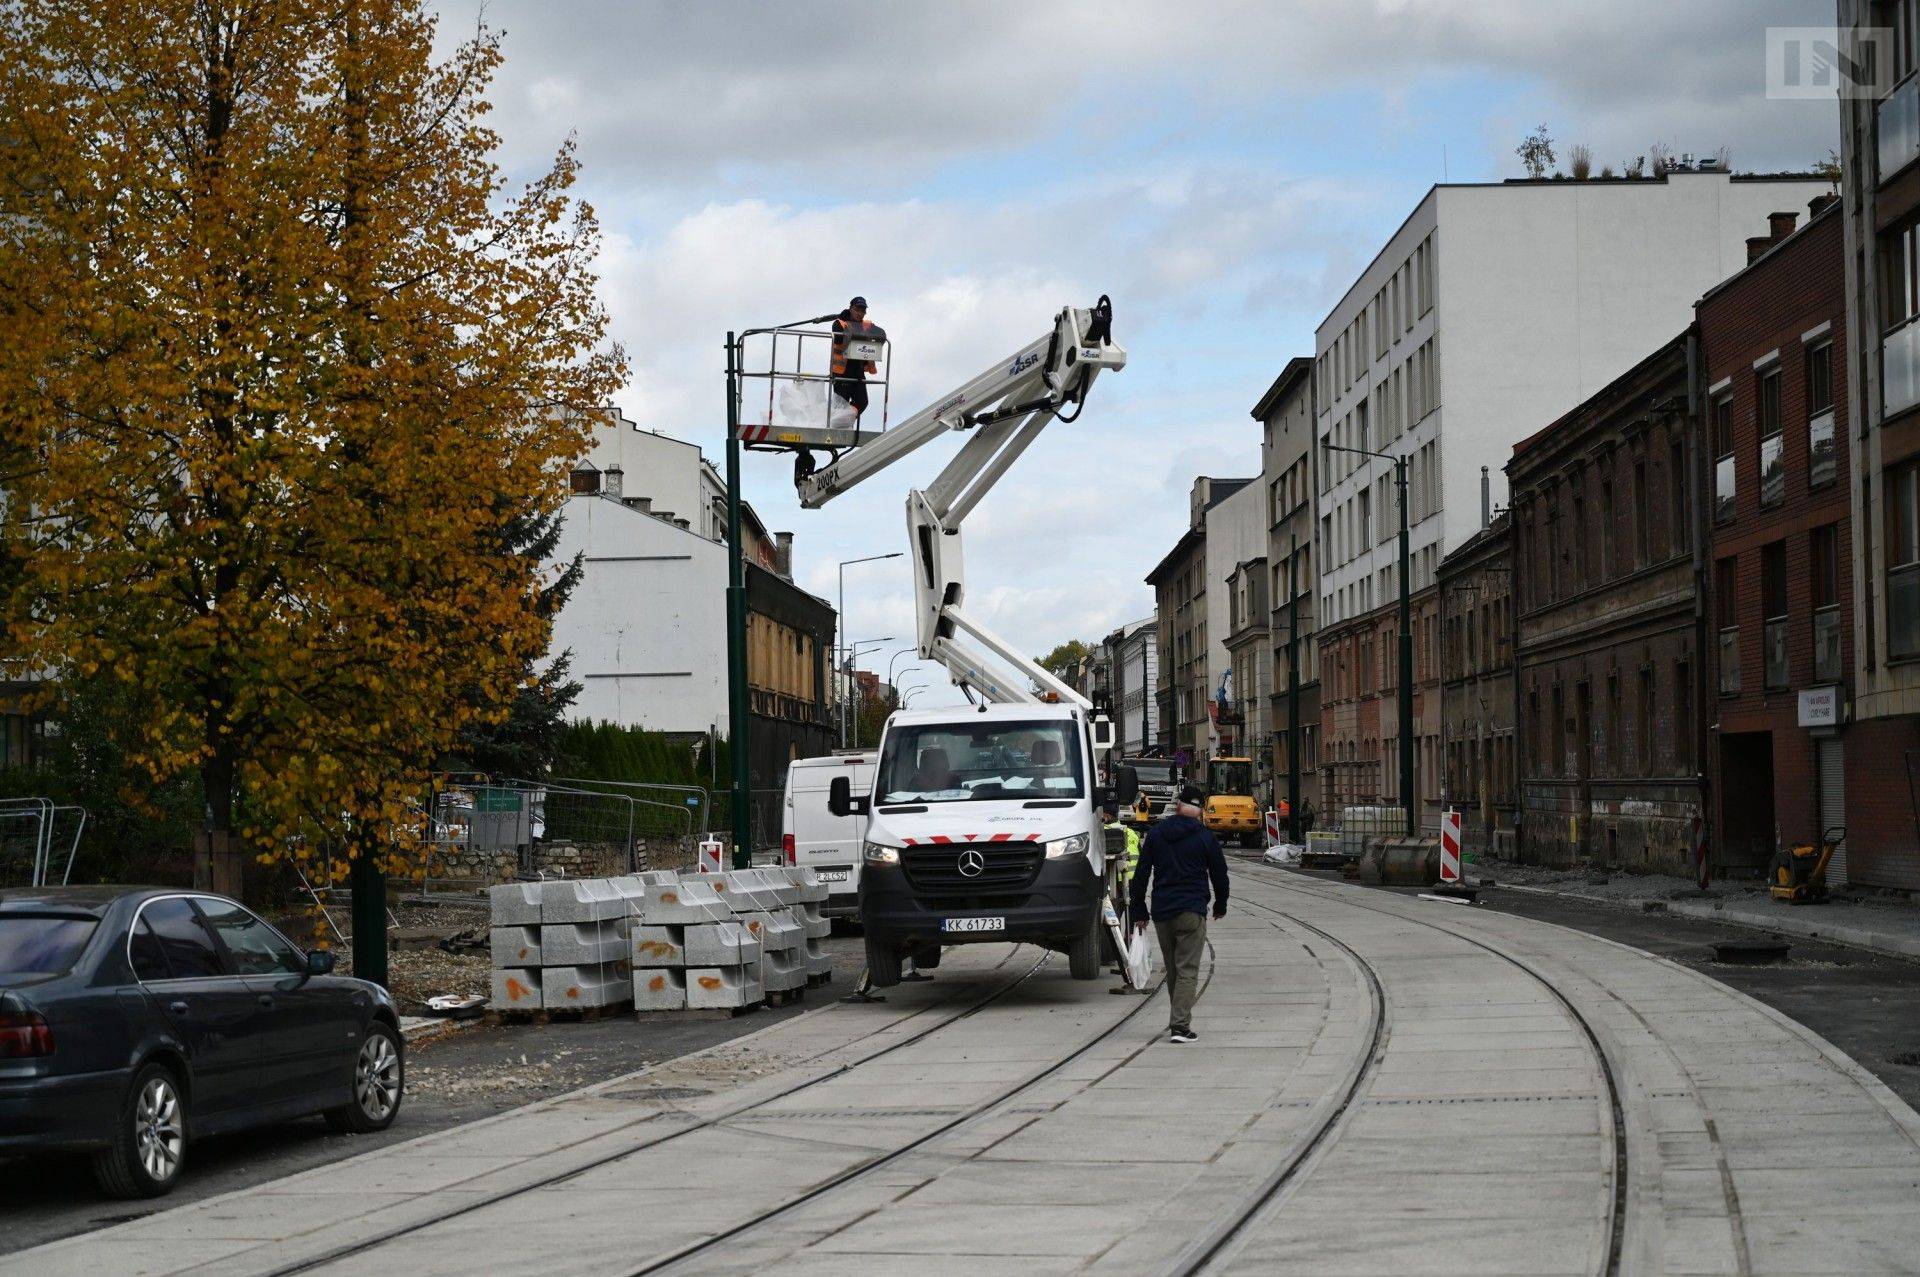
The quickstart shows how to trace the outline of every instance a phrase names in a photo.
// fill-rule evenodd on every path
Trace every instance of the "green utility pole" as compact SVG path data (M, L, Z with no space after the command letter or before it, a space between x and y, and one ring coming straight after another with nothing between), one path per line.
M750 867L752 851L752 823L749 755L749 722L747 676L746 607L741 522L741 496L738 397L739 352L733 332L727 333L727 505L729 581L727 591L727 624L730 743L732 763L732 798L733 866L738 870Z
M1399 517L1399 686L1398 690L1400 783L1405 807L1406 837L1413 838L1418 830L1414 781L1413 698L1413 646L1410 605L1410 544L1406 457L1396 457L1395 464Z
M1297 552L1297 533L1290 536L1290 551L1286 574L1288 593L1288 708L1289 718L1287 731L1289 824L1289 841L1297 845L1301 840L1300 818L1299 723L1298 595L1294 575Z
M1399 509L1399 617L1398 662L1399 776L1404 808L1406 837L1418 834L1417 805L1414 784L1413 661L1413 641L1411 624L1410 537L1407 497L1407 457L1322 442L1323 449L1387 460L1393 463Z
M353 976L389 988L389 978L385 875L367 848L362 853L351 858L349 874L352 936Z

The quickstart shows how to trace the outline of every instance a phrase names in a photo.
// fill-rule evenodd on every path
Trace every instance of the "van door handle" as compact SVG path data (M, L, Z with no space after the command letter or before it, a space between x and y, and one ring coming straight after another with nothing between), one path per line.
M168 1005L169 1012L176 1015L186 1015L189 1009L188 1004L184 1001L175 1001Z
M263 1008L271 1010L275 1004L273 997L270 995L263 994L259 996L259 1003Z

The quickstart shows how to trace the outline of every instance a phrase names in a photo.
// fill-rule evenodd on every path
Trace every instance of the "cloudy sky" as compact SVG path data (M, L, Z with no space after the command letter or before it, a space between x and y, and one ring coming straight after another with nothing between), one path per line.
M1094 638L1153 609L1143 576L1183 530L1192 476L1257 473L1258 435L1248 411L1290 355L1312 353L1313 327L1431 183L1517 176L1516 142L1537 123L1617 167L1659 143L1701 154L1727 145L1739 170L1804 169L1839 145L1836 107L1764 97L1764 29L1832 22L1832 0L1087 0L730 3L726 0L445 0L440 37L449 43L483 20L505 32L506 65L493 96L509 174L526 176L574 134L605 230L603 293L633 368L619 405L641 425L700 442L717 461L724 443L723 333L824 313L863 293L893 340L896 420L1044 332L1058 308L1111 294L1129 368L1102 381L1079 422L1053 425L967 524L969 603L990 625L1036 654L1069 637ZM903 494L933 476L953 449L939 442L817 513L798 509L787 459L749 455L746 492L771 526L795 531L797 579L831 599L839 560L904 548ZM847 630L854 639L914 633L905 559L848 569ZM924 669L901 682L936 684L918 705L948 698L944 677Z

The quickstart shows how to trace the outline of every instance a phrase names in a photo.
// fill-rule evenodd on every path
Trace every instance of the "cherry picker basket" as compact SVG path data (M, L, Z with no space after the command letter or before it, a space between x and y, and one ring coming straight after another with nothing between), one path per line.
M877 438L885 431L890 397L890 343L880 327L867 323L862 331L843 335L848 368L876 365L875 373L836 377L832 371L835 335L829 320L744 332L737 343L735 420L741 445L756 451L826 452L829 460L848 449ZM841 392L855 380L863 382L869 402L862 412Z

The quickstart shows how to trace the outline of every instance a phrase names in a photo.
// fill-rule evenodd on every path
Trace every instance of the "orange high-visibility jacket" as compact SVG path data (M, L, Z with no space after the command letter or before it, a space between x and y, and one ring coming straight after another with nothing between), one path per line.
M831 374L836 377L847 375L849 361L846 356L846 343L850 335L865 335L877 330L876 326L865 320L854 320L849 311L844 311L832 323L833 332ZM857 372L864 374L871 374L877 371L877 365L871 361L852 361L859 365Z

